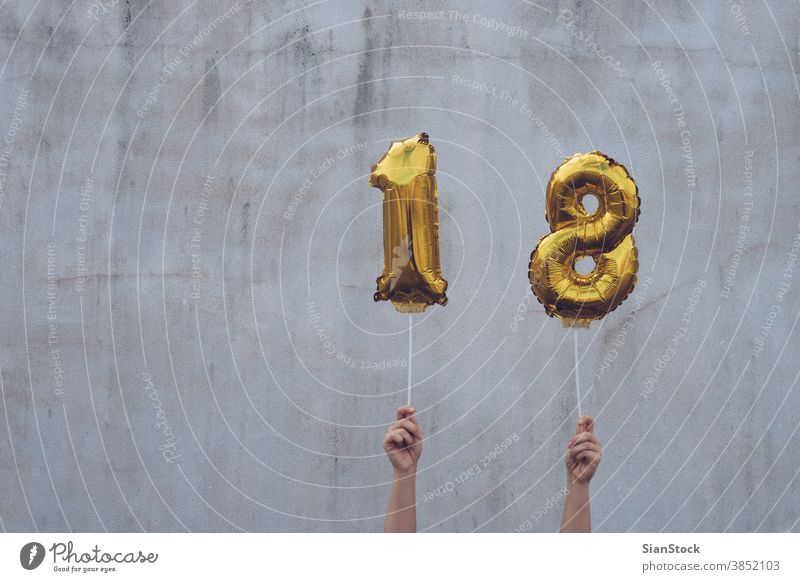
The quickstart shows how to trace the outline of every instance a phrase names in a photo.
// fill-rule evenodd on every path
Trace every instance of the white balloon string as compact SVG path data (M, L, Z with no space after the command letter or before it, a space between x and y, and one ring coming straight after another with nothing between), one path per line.
M411 403L412 374L412 329L413 331L412 322L412 317L409 313L408 318L408 360L407 365L408 369L407 380L407 403L410 407Z
M577 407L578 417L582 416L581 411L581 401L580 382L580 378L578 360L578 333L576 328L573 328L574 348L575 364L574 368L576 389L577 399Z

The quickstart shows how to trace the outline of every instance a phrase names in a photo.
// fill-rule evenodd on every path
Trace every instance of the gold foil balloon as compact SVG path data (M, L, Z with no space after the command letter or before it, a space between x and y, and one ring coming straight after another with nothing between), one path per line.
M552 232L541 239L532 254L529 269L529 278L533 291L550 316L559 317L565 326L587 326L591 320L600 319L619 305L634 290L638 261L632 231L639 214L638 188L625 167L598 151L585 154L577 154L565 160L552 174L546 191L546 217ZM576 262L583 257L591 257L596 264L590 273L582 274L575 269ZM596 211L590 213L584 205L584 197L592 195L599 202Z
M411 138L393 142L384 157L372 167L369 184L383 191L384 272L377 280L377 291L374 295L374 301L390 300L398 311L411 313L424 311L427 306L435 303L446 305L447 282L443 279L440 266L438 228L438 196L435 176L436 154L425 132Z

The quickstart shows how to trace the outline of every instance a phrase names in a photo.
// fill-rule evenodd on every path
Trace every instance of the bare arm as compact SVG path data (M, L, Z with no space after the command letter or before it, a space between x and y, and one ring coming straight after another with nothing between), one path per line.
M572 481L567 484L567 494L565 498L564 507L560 530L561 533L587 533L591 532L591 523L589 499L589 487L588 483L584 483Z
M601 459L601 445L594 432L594 422L591 416L582 416L578 421L576 428L576 434L569 440L566 457L567 479L567 494L565 501L560 530L563 533L591 533L591 525L589 484L596 471Z
M422 449L422 433L414 416L415 409L408 406L402 406L397 409L397 420L389 428L383 442L384 449L393 467L393 478L384 530L388 533L416 533L416 475L417 465Z
M389 505L383 530L388 533L416 533L416 470L410 473L394 470L392 487L389 499Z

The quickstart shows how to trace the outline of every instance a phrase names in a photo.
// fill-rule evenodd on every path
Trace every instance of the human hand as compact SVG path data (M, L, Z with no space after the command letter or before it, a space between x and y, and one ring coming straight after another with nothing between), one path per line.
M383 442L383 447L395 471L408 474L415 472L422 450L422 432L414 415L415 409L405 404L397 408L396 420L389 428Z
M583 416L578 419L576 427L576 433L567 444L566 464L568 479L571 483L582 484L588 484L594 475L601 459L601 448L600 443L594 432L594 419L590 416Z

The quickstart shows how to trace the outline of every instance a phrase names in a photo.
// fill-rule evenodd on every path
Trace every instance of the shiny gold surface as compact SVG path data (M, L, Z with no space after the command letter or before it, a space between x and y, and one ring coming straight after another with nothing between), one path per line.
M411 138L394 142L380 161L373 166L368 184L383 191L384 270L377 280L377 291L374 295L374 301L390 300L399 312L421 312L434 303L445 305L447 284L441 273L438 232L438 194L435 176L436 154L425 132Z
M592 320L600 319L619 305L635 287L638 257L632 233L639 214L638 188L625 167L598 151L577 155L565 160L551 176L546 192L546 216L552 232L541 239L531 256L529 278L533 291L550 316L559 317L565 326L586 326ZM595 267L590 273L580 274L575 269L575 262L586 255L595 260ZM597 200L597 209L590 213L584 206L584 198L592 194Z

